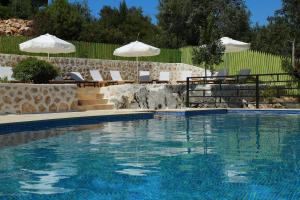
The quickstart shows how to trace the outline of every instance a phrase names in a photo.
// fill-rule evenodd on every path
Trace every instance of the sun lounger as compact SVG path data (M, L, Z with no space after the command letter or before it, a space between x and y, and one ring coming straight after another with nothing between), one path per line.
M159 83L170 83L170 72L160 72L159 78L160 79L155 82Z
M150 79L150 72L148 71L140 71L139 74L139 83L152 83L152 81Z
M200 83L209 83L211 84L216 83L220 83L224 82L226 78L228 75L228 71L227 69L223 69L219 71L215 74L217 75L206 77L208 78L202 78L202 80L197 81Z
M26 83L23 81L16 80L11 76L13 76L13 72L12 67L8 67L0 66L0 79L6 80L7 83Z
M70 72L65 75L69 77L69 79L65 80L67 79L62 80L58 78L55 80L51 80L50 83L53 84L77 84L79 88L80 87L84 87L88 86L99 87L99 85L98 81L89 81L85 80L79 72Z
M239 73L236 78L227 78L226 77L225 82L231 82L242 83L246 81L247 81L247 78L248 80L251 73L251 69L241 69Z
M134 83L134 81L127 80L123 80L121 76L119 71L110 71L110 76L111 74L112 81L109 82L112 83L119 84Z
M0 66L0 78L3 79L7 79L7 81L15 81L15 80L12 76L13 74L12 67L6 67Z
M93 81L97 81L100 87L103 86L109 85L108 84L108 82L103 80L103 79L99 71L97 70L90 70L90 74L93 80Z
M192 77L192 71L181 71L180 74L181 72L180 77L180 79L176 81L178 82L176 83L186 83L187 82L187 78L190 77ZM189 81L190 82L198 82L191 79Z

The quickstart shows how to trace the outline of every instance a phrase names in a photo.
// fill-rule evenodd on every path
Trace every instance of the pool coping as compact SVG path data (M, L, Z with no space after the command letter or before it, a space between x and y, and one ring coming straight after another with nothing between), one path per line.
M154 111L137 110L109 111L101 111L72 112L64 113L59 113L37 114L15 115L0 116L0 134L5 134L15 132L33 131L44 130L55 128L81 125L85 125L101 123L105 122L126 121L138 120L147 119L154 119ZM6 116L6 120L2 120L5 118Z
M300 109L244 109L228 108L228 113L245 114L293 114L300 115Z
M196 109L189 108L185 109L179 109L153 110L143 110L139 109L135 110L104 110L80 112L54 113L37 114L15 115L0 115L0 134L5 134L13 132L34 131L39 130L43 130L52 128L94 124L106 122L127 121L148 119L152 119L156 116L165 116L186 117L199 115L222 114L232 113L241 114L293 114L300 115L300 109L243 109L221 108L206 108Z

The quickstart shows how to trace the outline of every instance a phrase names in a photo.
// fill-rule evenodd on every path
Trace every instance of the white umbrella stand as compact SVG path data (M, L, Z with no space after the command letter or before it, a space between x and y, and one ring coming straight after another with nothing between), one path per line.
M19 45L20 50L25 52L32 53L46 53L48 56L48 61L50 58L50 54L68 53L72 53L76 51L76 49L74 45L55 36L49 34L45 34L33 39L27 41Z
M155 56L160 54L160 49L143 43L138 41L136 41L130 43L115 50L113 54L114 56L127 57L136 57L137 67L137 80L139 83L139 57L144 57Z

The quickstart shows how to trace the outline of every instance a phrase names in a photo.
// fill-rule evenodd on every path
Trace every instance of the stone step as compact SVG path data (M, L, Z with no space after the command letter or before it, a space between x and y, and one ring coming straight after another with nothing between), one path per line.
M114 105L112 104L97 104L93 105L89 105L79 106L76 108L80 111L93 110L110 110L114 109Z
M76 96L78 99L83 100L81 99L86 100L96 100L103 99L104 95L102 94L97 93L91 94L87 94L77 93Z
M87 88L77 88L76 92L79 94L79 93L82 94L93 94L101 92L100 91L100 89L98 88L91 88L85 87Z
M81 106L90 105L103 104L107 104L108 100L106 99L79 99L78 101L78 105Z

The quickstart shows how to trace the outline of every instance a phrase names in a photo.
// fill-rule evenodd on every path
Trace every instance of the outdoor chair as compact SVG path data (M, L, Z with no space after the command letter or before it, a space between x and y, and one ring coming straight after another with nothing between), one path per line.
M240 73L236 76L238 77L232 78L227 78L226 77L225 82L231 82L242 83L246 82L249 78L251 73L251 69L242 69L238 72Z
M180 78L181 79L177 80L177 83L187 83L187 79L188 77L192 77L192 71L181 71ZM200 81L189 79L189 82L193 83L198 82Z
M159 79L155 82L160 83L170 83L170 72L160 72L159 77Z
M0 66L0 78L3 79L7 79L9 81L14 80L12 77L13 74L12 67L4 67Z
M12 67L6 67L0 66L0 79L4 79L2 80L6 79L6 82L9 83L25 83L24 81L20 81L16 80L11 76L13 76L13 72Z
M150 72L148 71L140 71L139 74L139 83L143 84L144 82L144 84L151 83L153 82L150 80Z
M104 86L102 87L104 87L108 85L108 81L104 81L102 77L102 76L98 70L90 70L90 74L93 80L93 81L97 81L100 87Z
M134 81L127 80L123 80L121 76L119 71L110 71L110 76L111 74L112 81L110 81L110 83L115 84L121 84L134 83Z
M99 85L98 81L89 81L85 80L79 72L70 72L65 75L71 79L60 81L51 81L51 83L62 84L75 83L79 86L77 87L83 87L81 86L85 87L88 86L99 87Z
M226 77L227 75L228 77L228 71L227 69L223 69L219 71L216 74L216 75L209 77L205 78L198 82L204 83L208 83L212 84L217 83L221 83L225 81Z

